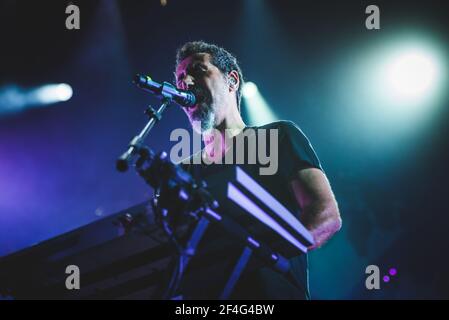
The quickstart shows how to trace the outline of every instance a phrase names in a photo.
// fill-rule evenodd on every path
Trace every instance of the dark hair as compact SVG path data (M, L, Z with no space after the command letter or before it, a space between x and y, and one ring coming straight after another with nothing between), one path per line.
M211 58L211 63L214 65L225 75L234 70L238 72L240 83L239 88L238 86L236 97L237 101L237 105L240 111L240 105L242 93L242 89L244 81L243 79L242 72L237 62L236 57L226 50L214 44L210 44L203 41L194 41L192 42L187 42L181 47L177 50L176 59L176 65L178 65L181 61L190 56L200 53L206 53L210 54Z

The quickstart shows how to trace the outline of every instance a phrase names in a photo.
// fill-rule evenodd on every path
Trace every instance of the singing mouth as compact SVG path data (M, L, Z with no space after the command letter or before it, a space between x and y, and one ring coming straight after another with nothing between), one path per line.
M194 94L196 98L196 104L191 107L187 109L187 110L190 115L191 116L196 119L200 119L204 118L209 111L210 100L209 96L208 91L202 88L203 87L196 86L191 89Z
M193 89L192 87L192 92L193 92L196 98L196 102L195 106L198 106L202 104L206 101L206 90L200 87L194 87Z

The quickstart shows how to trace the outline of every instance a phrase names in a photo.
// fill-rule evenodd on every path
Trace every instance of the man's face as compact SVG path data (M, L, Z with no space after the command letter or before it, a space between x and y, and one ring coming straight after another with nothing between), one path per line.
M229 86L223 74L216 66L212 64L210 55L206 53L199 53L186 58L179 63L176 69L176 84L179 89L192 91L195 95L197 99L197 104L190 108L183 108L187 115L192 125L197 132L203 132L212 129L222 122L227 111L225 109L228 105L226 99L229 99ZM201 122L201 128L193 122Z

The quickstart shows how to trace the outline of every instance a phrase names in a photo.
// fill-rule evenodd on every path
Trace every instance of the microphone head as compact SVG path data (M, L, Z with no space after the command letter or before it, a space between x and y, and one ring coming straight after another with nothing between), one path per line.
M181 96L180 98L174 100L182 107L189 108L194 106L196 104L197 100L197 99L195 95L192 91L179 91Z
M183 107L191 107L195 105L197 100L194 93L190 91L186 91L177 89L174 85L168 82L164 82L161 84L154 81L149 76L137 74L134 77L133 82L140 88L146 91L148 91L156 95L157 97L171 100L175 102L179 105Z
M140 75L141 74L136 74L133 79L133 83L140 87L146 83L147 83L147 80L151 80L152 79L148 76Z

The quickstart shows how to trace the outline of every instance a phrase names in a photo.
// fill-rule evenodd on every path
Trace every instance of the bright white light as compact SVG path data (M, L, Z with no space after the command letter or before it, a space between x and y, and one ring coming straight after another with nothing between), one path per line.
M73 91L70 85L62 83L63 84L52 84L46 85L36 89L34 93L37 99L40 103L47 104L65 101L69 100L72 97Z
M277 120L277 118L273 112L271 108L265 100L259 91L256 85L252 82L246 82L242 90L244 100L249 122L253 125L261 125Z
M251 98L255 96L257 94L258 90L257 85L252 82L246 82L243 87L242 89L242 93L245 99L246 98Z
M4 87L0 87L0 115L2 114L18 112L30 108L34 108L49 105L60 102L67 101L72 97L73 93L72 87L70 85L63 83L58 84L49 84L30 89L26 89L13 84Z
M67 101L72 97L73 93L73 91L70 85L63 83L58 85L57 84L56 90L57 96L60 101Z
M433 90L438 79L439 67L436 59L429 53L423 50L411 49L405 51L396 53L387 64L386 69L386 76L387 84L390 88L391 94L395 97L404 101L415 101L420 100L430 94Z

